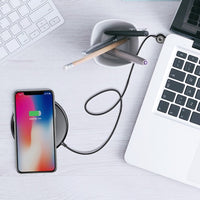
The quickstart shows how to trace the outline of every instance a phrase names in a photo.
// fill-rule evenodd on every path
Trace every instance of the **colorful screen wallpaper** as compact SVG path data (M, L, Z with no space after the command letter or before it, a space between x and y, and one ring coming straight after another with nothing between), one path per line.
M53 105L53 95L50 91L46 91L42 94L32 95L26 95L22 92L18 92L15 97L16 111L16 127L17 145L18 167L19 172L30 172L55 171L55 151L54 142Z

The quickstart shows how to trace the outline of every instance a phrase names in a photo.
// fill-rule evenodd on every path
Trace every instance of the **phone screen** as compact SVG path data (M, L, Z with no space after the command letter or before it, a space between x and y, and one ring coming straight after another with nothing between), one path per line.
M54 171L56 167L55 150L55 145L54 106L54 99L52 91L41 91L35 92L16 92L15 97L15 126L16 136L17 158L17 167L19 172L47 172Z

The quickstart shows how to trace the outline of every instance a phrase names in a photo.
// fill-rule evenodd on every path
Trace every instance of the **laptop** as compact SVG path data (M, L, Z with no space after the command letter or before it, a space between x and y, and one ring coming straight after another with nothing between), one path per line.
M200 187L200 0L182 0L173 22L171 30L177 34L170 34L166 39L162 49L139 114L129 143L125 155L125 159L127 163L152 172L193 186Z

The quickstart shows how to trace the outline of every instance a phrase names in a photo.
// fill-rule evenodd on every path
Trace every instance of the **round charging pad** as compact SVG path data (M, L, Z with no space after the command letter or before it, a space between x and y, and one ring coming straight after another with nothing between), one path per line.
M68 119L66 114L63 108L56 102L55 101L56 118L55 116L56 122L56 147L58 148L64 141L67 135L68 129ZM11 130L13 138L15 138L14 135L14 115L13 113L11 120Z

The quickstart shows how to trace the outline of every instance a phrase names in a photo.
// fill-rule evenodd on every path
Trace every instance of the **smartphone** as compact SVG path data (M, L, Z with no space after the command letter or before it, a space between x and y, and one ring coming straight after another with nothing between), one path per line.
M40 90L38 91L16 91L14 96L15 100L15 133L16 143L17 165L17 171L20 173L43 172L52 172L56 170L55 128L55 109L54 96L53 91L49 90Z

